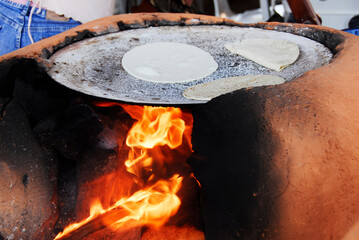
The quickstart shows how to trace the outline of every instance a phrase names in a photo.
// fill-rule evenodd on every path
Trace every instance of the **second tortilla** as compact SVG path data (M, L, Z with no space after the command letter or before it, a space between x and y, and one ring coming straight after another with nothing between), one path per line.
M283 69L296 61L300 53L299 48L296 44L285 40L277 39L245 39L239 42L228 43L224 45L230 52L241 55L261 65L274 70L279 71Z
M196 85L188 88L183 92L183 96L189 99L208 101L218 96L237 90L244 88L263 86L274 85L283 83L286 81L282 78L277 76L271 75L249 75L247 76L241 76L225 78L216 80L206 83Z

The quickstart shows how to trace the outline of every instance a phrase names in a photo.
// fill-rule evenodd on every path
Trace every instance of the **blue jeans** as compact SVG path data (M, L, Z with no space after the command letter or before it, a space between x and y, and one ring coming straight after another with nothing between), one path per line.
M8 0L0 0L0 55L2 55L26 46L32 43L31 42L28 33L28 29L29 17L31 9L30 4L31 0L27 0L26 5L15 3ZM31 35L35 43L36 42L48 37L58 34L81 24L80 22L71 19L67 21L55 21L46 19L46 10L42 10L38 14L36 8L32 16L32 21L30 27Z

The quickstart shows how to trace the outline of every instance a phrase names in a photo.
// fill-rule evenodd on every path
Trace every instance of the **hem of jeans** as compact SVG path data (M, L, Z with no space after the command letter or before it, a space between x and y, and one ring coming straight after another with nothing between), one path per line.
M79 25L73 25L75 26L58 27L30 27L30 32L33 33L50 32L63 32L73 28ZM27 27L25 24L24 28L27 29Z
M48 25L50 25L54 27L67 27L69 26L74 27L82 24L81 22L74 20L71 18L67 21L57 21L48 19L44 18L39 20L40 19L36 19L36 21L33 19L31 23L32 26L32 24L39 25L36 27L48 27ZM25 18L25 27L28 27L29 19L27 18Z

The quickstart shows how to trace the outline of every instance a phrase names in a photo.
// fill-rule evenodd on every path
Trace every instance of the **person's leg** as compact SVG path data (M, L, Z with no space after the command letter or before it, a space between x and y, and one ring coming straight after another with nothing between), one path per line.
M21 33L23 26L23 17L21 13L26 6L6 0L0 0L0 55L6 54L19 48L20 44Z

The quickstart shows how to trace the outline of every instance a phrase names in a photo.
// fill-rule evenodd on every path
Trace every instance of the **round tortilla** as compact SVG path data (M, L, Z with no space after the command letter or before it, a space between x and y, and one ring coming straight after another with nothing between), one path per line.
M219 79L206 83L196 85L188 88L183 92L183 96L189 99L198 100L208 101L214 98L223 94L229 93L243 88L255 87L273 85L284 83L286 81L282 78L277 76L271 75L250 75L246 76L239 76Z
M152 82L163 83L180 83L192 81L204 78L214 72L218 68L218 64L209 53L197 47L183 43L167 42L156 42L149 44L138 46L125 53L122 60L123 68L131 75L139 79Z
M239 42L229 43L225 44L225 46L230 52L241 55L261 65L274 70L280 71L286 67L293 63L298 59L300 51L298 46L294 43L285 40L279 39L245 39Z

